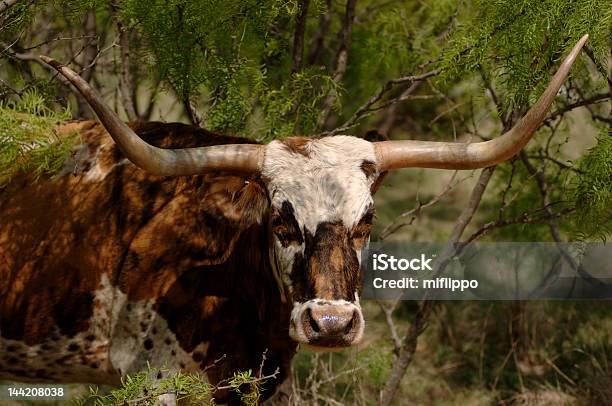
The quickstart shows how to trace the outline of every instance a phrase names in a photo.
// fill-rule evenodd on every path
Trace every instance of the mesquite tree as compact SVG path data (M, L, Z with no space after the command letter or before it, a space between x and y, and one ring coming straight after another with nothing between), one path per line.
M186 1L182 0L52 1L7 0L0 2L0 188L18 171L28 170L47 177L59 168L78 139L57 140L52 129L59 120L94 118L87 104L68 90L63 81L42 62L38 55L48 55L75 68L85 80L93 84L126 120L184 121L212 130L249 137L263 142L292 135L332 135L342 133L362 136L372 129L393 139L413 138L467 142L493 138L512 126L540 94L561 59L580 36L589 33L589 42L547 119L529 146L511 161L478 173L468 203L432 237L441 241L508 240L540 241L599 240L612 235L612 77L610 70L612 31L612 8L607 0L501 0L497 1L421 0L348 0L336 3L330 0L263 0ZM421 302L403 339L403 325L395 326L396 306L380 305L390 332L391 349L382 358L386 374L373 399L389 404L414 354L418 337L432 314L431 303ZM448 197L465 178L455 174L445 186L416 196L417 202L380 193L378 206L391 206L379 219L374 239L396 238L399 233L417 238L419 218L428 216L427 209L450 204ZM519 387L504 377L506 361L496 376L481 380L487 388ZM530 358L528 344L510 339L517 371L522 357ZM320 401L309 388L295 388L295 396L304 401ZM452 312L441 305L436 311L438 323L450 323ZM510 312L511 325L524 314L524 306L514 306ZM576 153L567 149L577 137L587 141Z

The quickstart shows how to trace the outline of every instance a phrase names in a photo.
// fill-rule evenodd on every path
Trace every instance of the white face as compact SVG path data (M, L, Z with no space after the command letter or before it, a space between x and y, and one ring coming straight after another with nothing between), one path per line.
M367 244L373 213L372 184L377 178L375 153L372 143L355 137L338 136L319 139L305 139L297 138L271 142L267 147L263 170L271 200L272 214L273 249L270 255L279 279L294 307L289 333L296 341L327 348L348 346L356 343L362 338L364 323L358 298L361 287L360 264L360 252Z

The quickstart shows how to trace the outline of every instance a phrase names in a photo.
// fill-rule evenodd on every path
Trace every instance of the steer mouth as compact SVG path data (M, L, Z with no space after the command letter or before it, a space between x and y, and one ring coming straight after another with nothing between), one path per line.
M292 312L290 326L290 336L296 341L316 350L325 351L331 351L338 350L358 344L363 337L364 323L361 309L357 304L346 301L330 301L315 299L304 303L295 303Z

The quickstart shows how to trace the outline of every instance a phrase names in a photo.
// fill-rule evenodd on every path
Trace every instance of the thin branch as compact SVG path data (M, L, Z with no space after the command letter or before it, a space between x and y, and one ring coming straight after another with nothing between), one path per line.
M89 82L93 75L94 67L98 57L99 51L96 18L96 14L94 10L89 10L86 15L85 26L85 43L83 47L83 52L80 53L80 57L76 57L75 61L82 69L80 73L81 77L87 82Z
M539 209L532 212L526 212L513 218L507 219L500 219L487 223L469 237L466 241L466 243L470 243L482 237L492 230L497 228L501 228L506 226L520 224L535 224L544 222L552 216L548 214L537 216L534 214L541 213L543 209ZM556 213L551 214L555 218L560 218L575 211L575 208L565 208ZM555 204L551 204L550 208Z
M300 0L299 11L296 17L296 26L294 34L292 66L291 72L294 73L301 71L304 51L304 38L309 4L309 0Z
M39 56L31 53L27 53L15 52L11 50L9 52L10 46L7 46L5 50L10 58L16 59L20 61L29 62L34 62L40 65L44 68L51 71L53 78L58 78L62 84L67 86L71 86L70 82L62 76L57 73L53 68L41 60ZM0 43L0 47L5 45Z
M550 199L548 191L548 186L545 179L543 171L536 169L529 160L524 150L518 155L530 174L534 175L541 195L542 208L545 212L547 216L547 220L552 237L556 244L560 252L566 261L576 273L588 282L601 284L602 282L596 279L585 270L583 269L582 265L576 262L563 246L563 240L556 221L556 218L550 207Z
M20 97L24 94L23 93L29 86L26 85L22 90L18 90L12 87L5 81L1 79L0 78L0 83L4 89L8 90L7 91L0 93L0 98L9 93L12 93L17 96Z
M544 357L544 361L563 378L569 383L574 386L576 386L576 382L569 377L549 358L545 356Z
M503 113L504 109L500 98L498 97L494 87L490 79L491 78L487 76L486 72L482 66L480 66L480 71L481 77L486 87L490 94L492 100L496 108L498 115L500 118L505 131L510 128L510 124L512 113L512 111L508 111L504 117Z
M423 204L417 199L417 207L403 213L398 216L380 232L378 239L382 241L390 235L402 228L413 223L414 219L421 213L422 209L426 208L435 204L438 202L455 187L467 179L471 178L472 174L463 178L455 183L453 183L459 171L455 171L449 181L441 192L440 192L427 202ZM399 221L399 219L410 217L410 220L402 222Z
M415 95L402 93L401 95L395 98L390 99L386 101L379 106L373 107L369 110L369 113L373 113L391 106L404 101L411 100L427 100L436 99L440 97L438 95L424 94Z
M33 45L23 48L23 51L26 51L41 47L45 45L49 44L53 42L65 41L84 40L88 40L97 39L97 35L78 35L80 36L60 37L60 36L53 38L48 39Z
M280 368L277 367L275 371L271 374L252 379L248 380L249 381L245 383L251 384L268 380L277 378L280 373ZM214 388L217 390L233 389L235 387L231 385L225 385L223 386L218 386Z
M446 115L452 112L467 103L459 103L461 104L454 103L452 106L435 116L427 125L431 128L433 125L435 123L440 119Z
M417 344L418 338L425 328L432 306L432 302L428 300L421 302L417 311L412 321L408 331L402 342L402 346L398 357L393 366L390 377L387 382L384 389L379 395L379 399L378 404L382 406L390 405L399 387L399 384L407 368L413 359Z
M226 354L222 354L219 358L215 359L211 364L207 365L203 368L202 372L206 372L211 369L217 367L220 362L226 359Z
M393 301L389 306L386 302L382 301L378 301L378 303L385 316L385 319L390 332L391 336L394 346L394 352L399 355L401 348L402 342L398 334L397 329L393 320L393 313L397 305L398 301Z
M319 381L316 382L317 387L332 382L345 375L353 374L365 368L365 365L361 365L361 366L341 371L338 373L330 377L323 380Z
M612 99L611 95L607 93L602 93L589 98L585 99L579 101L565 106L559 109L552 113L546 118L545 123L576 108L581 107L603 102L604 101Z
M588 110L591 115L592 119L595 121L600 121L604 122L608 124L612 124L612 118L609 113L607 117L602 116L598 114L594 110L594 106L592 105L587 105L583 106ZM583 93L580 88L576 88L576 90L582 99L586 99ZM610 87L610 94L612 100L612 87ZM609 101L610 107L611 109L612 107L612 101Z
M584 174L585 172L565 162L564 162L552 157L541 152L537 155L528 155L527 157L531 159L538 159L542 160L543 159L550 161L554 163L560 167L566 169L571 170L577 173Z
M267 355L268 349L266 348L262 354L262 359L260 363L259 370L257 377L260 378L263 376L263 371L264 365L267 359Z
M331 131L321 134L324 135L334 135L340 132L345 131L353 127L371 110L373 105L383 98L385 94L391 90L394 86L409 83L414 85L439 74L441 70L435 69L437 70L430 71L420 75L406 76L395 79L389 81L379 89L379 91L368 99L365 104L358 108L354 114L341 126ZM411 92L416 90L417 86L410 86ZM404 98L408 94L403 94Z
M390 105L386 113L386 116L383 123L380 126L379 131L383 134L388 134L390 130L394 124L399 103ZM403 98L415 92L418 88L422 82L418 81L413 83L404 90L402 92L398 98Z
M478 206L495 169L495 167L489 167L484 169L483 169L477 182L477 183L472 191L468 204L461 214L451 234L449 241L450 244L455 244L459 241L465 229L472 219Z
M342 81L348 65L348 52L350 48L352 40L352 30L355 14L355 8L357 0L348 0L347 2L344 21L340 36L340 46L336 58L336 67L332 79L336 84L340 84ZM325 126L333 105L336 100L336 92L331 92L327 95L319 121L319 127L323 128Z
M507 196L512 186L516 170L516 159L511 160L512 167L509 179L507 184L502 193L501 198L501 203L498 212L498 218L501 219L504 211L509 205L511 203L507 201Z
M90 82L93 75L98 56L100 52L97 33L96 14L95 10L91 10L86 13L85 30L86 36L91 39L87 39L80 57L76 56L75 61L81 68L81 76L86 82ZM93 111L87 102L81 97L77 97L77 110L74 115L78 118L90 119L94 117Z
M492 99L497 109L498 113L500 117L503 110L503 107L499 98L493 86L489 77L483 67L480 64L479 68L482 79L486 87L489 92Z

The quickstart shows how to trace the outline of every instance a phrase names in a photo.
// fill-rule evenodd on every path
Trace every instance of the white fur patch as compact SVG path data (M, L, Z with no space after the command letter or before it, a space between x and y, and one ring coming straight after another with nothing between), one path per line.
M87 172L84 178L85 182L100 182L104 180L116 167L128 164L131 162L127 159L122 159L122 160L114 164L107 168L103 168L98 160L94 160L94 164L92 166Z
M181 348L175 336L169 329L166 321L153 310L154 300L146 300L129 303L125 294L111 284L106 274L103 274L99 288L94 293L94 312L89 321L89 329L72 337L60 335L59 328L47 341L29 347L24 342L0 338L0 349L15 348L12 352L5 356L7 363L0 356L0 379L15 380L61 382L83 382L97 384L118 385L120 381L119 370L124 375L147 369L147 362L154 367L163 367L174 370L200 371L200 365L193 360L193 354L198 351L205 357L208 344L203 342L193 351L188 353ZM9 372L11 370L33 372L39 370L45 370L44 377L29 379L25 376ZM8 365L13 357L18 361Z
M139 371L146 369L148 362L151 366L168 368L172 370L180 370L199 371L199 364L192 359L192 354L200 350L205 356L208 345L202 342L193 352L188 353L181 348L175 336L168 327L166 320L157 314L153 308L155 303L154 299L128 303L125 293L107 284L108 288L113 290L114 302L112 308L112 321L109 355L112 366L123 374ZM145 343L150 347L146 348Z
M268 187L273 207L281 207L283 201L290 201L300 227L304 227L314 234L319 223L325 221L341 221L348 228L353 227L372 203L370 189L373 180L367 178L361 167L364 161L376 162L376 156L372 143L355 137L347 136L337 136L310 140L306 146L307 156L292 151L280 141L274 141L267 145L262 174L269 180Z
M109 149L114 147L112 140L102 144L94 151L90 151L90 145L86 144L80 144L74 147L71 158L66 161L56 176L57 179L70 174L77 173L82 173L84 182L101 182L117 167L130 164L132 165L130 161L126 158L120 160L107 167L102 166L99 157ZM87 168L86 172L82 168Z

